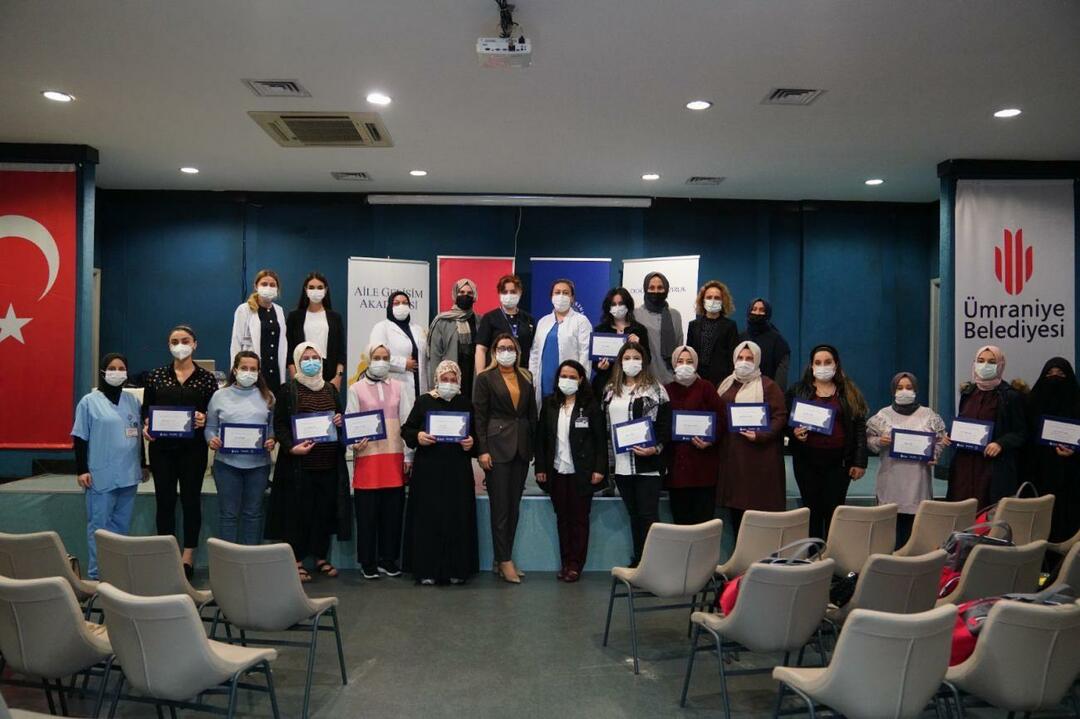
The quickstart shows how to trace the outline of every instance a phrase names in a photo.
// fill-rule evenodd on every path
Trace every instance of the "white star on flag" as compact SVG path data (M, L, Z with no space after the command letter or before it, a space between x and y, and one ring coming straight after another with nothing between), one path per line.
M9 303L6 316L0 318L0 343L10 337L17 339L20 343L25 344L21 329L25 325L30 322L33 318L20 318L16 316L13 305Z

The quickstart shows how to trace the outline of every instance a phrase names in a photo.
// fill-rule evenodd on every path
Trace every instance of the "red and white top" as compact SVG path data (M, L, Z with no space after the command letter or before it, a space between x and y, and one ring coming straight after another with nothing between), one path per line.
M405 484L404 462L412 462L413 450L405 446L401 434L401 423L408 417L414 402L410 392L403 391L403 384L392 380L373 381L366 374L348 388L347 413L382 410L385 422L386 439L369 442L361 452L354 452L353 488L359 490L368 490L401 487Z

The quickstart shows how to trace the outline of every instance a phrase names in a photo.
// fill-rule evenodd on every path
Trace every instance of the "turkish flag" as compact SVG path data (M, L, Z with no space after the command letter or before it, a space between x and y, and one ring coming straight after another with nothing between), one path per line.
M444 312L454 306L453 284L460 279L466 278L474 281L477 285L477 299L473 308L478 317L500 306L495 284L502 275L514 274L514 257L490 257L438 256L438 273L437 277L438 293L437 312Z
M74 337L76 286L76 174L73 166L35 166L0 165L0 334L0 448L71 448L70 433L73 421Z

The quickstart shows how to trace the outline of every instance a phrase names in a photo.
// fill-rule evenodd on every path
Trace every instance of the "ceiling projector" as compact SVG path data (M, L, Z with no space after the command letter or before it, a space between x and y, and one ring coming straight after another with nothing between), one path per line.
M477 39L476 49L479 63L482 67L497 68L528 67L531 63L531 42L523 36L516 39L509 37L481 37Z

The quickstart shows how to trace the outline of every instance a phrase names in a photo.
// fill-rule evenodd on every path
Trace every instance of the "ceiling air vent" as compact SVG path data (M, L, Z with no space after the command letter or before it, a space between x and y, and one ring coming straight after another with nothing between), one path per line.
M311 97L310 93L296 79L244 79L242 82L256 95L260 97Z
M685 184L696 186L708 186L719 185L724 181L725 177L719 176L693 176L688 178Z
M393 143L378 113L322 112L266 112L252 111L248 113L256 123L282 147L392 147Z
M778 88L771 91L763 100L763 104L776 105L808 105L815 101L824 91L819 89Z
M332 171L331 174L335 180L344 181L370 181L373 179L367 172L357 171Z

